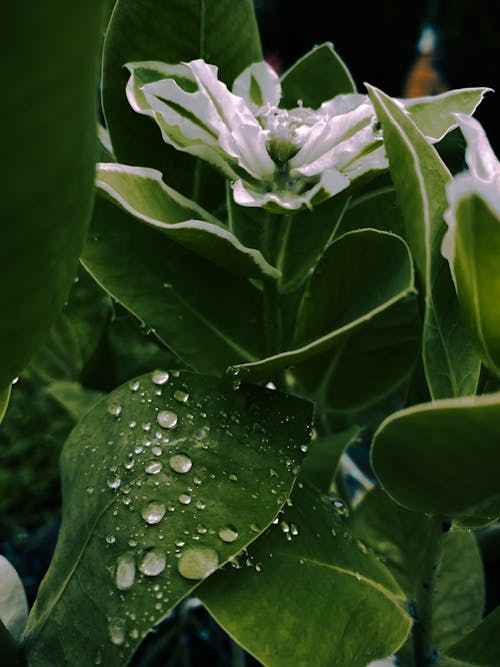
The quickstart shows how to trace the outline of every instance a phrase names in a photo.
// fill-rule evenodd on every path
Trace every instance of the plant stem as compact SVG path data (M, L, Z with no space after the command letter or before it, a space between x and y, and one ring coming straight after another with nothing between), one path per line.
M270 355L274 354L280 350L282 345L282 331L281 314L279 300L278 282L274 279L265 279L263 287L263 312L266 340L267 354ZM282 225L280 217L269 215L266 221L266 226L264 240L264 253L267 259L272 265L276 265L276 261L279 251Z
M426 667L430 664L433 650L432 641L433 596L438 576L438 572L442 557L443 537L450 527L450 523L445 517L435 516L430 528L430 537L427 547L416 597L416 613L417 617L412 632L416 667Z

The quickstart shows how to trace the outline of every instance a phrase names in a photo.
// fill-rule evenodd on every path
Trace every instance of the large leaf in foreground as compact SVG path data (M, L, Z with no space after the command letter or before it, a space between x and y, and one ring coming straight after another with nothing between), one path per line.
M493 610L472 632L448 650L447 655L442 657L437 664L446 667L497 667L500 663L500 643L498 639L500 628L500 606Z
M236 360L247 361L259 358L262 344L262 330L254 325L261 313L261 293L243 278L231 275L167 238L162 234L136 222L117 207L97 197L91 234L83 251L82 260L85 266L98 282L130 311L138 317L185 362L200 372L217 373Z
M161 231L171 238L194 252L239 275L258 278L269 277L276 279L280 273L266 261L258 250L244 247L236 236L218 220L191 200L183 196L165 184L159 171L150 168L132 167L110 163L100 163L97 170L96 185L101 192L133 217Z
M234 638L268 667L287 667L291 665L327 665L331 667L364 667L371 660L389 655L399 647L408 633L411 622L402 605L403 599L400 589L386 568L346 531L332 505L300 481L292 494L291 503L280 515L278 520L250 549L241 569L221 571L199 588L197 593L212 615Z
M421 404L393 414L384 421L375 435L372 456L374 470L386 491L398 502L408 508L417 511L461 517L473 517L486 521L500 516L500 482L498 474L500 463L500 393L482 396L436 401L431 404Z
M377 89L369 86L369 93L379 120L383 126L384 142L388 157L392 176L405 222L405 232L423 287L422 297L425 308L422 356L429 389L433 398L445 398L475 393L480 364L461 321L448 267L441 253L441 244L444 231L443 215L448 205L445 190L451 176L435 149L426 139L398 103Z
M41 343L62 306L71 286L92 207L95 158L96 154L97 58L100 35L101 1L92 0L74 5L53 0L42 3L32 3L27 7L13 2L4 6L2 12L4 65L2 71L3 97L0 120L3 129L2 159L5 166L2 176L2 202L0 256L0 309L3 317L0 332L0 392L22 370ZM7 67L6 54L15 54L15 59Z
M101 663L109 667L125 665L146 633L203 580L254 540L272 521L290 493L311 427L312 404L263 388L243 386L237 391L228 390L218 379L187 373L156 372L140 377L114 391L78 424L66 443L61 460L64 507L62 527L54 558L32 610L26 635L31 667Z
M239 366L242 372L253 378L269 377L275 371L302 362L330 349L349 338L414 290L411 258L406 244L397 236L374 230L360 230L345 235L338 239L326 249L309 281L298 316L294 345L291 349L260 360Z
M248 65L263 58L252 0L219 0L215 3L204 0L171 0L167 3L150 0L118 0L105 39L103 74L103 106L114 150L119 161L128 164L157 168L163 173L171 186L198 201L197 191L202 185L199 161L168 146L162 140L159 130L151 120L134 112L129 105L125 95L128 72L124 67L125 63L152 60L174 64L199 58L218 66L220 79L229 84Z
M430 586L424 575L425 561L434 528L434 518L428 515L409 511L394 502L381 489L375 489L368 494L356 509L349 523L350 529L382 559L400 585L408 599L414 601L416 617L420 613L418 598L424 586ZM429 643L440 652L462 637L479 623L484 609L484 584L482 560L475 537L469 532L449 531L442 535L442 556L434 576L430 605L431 613L430 623L431 635Z

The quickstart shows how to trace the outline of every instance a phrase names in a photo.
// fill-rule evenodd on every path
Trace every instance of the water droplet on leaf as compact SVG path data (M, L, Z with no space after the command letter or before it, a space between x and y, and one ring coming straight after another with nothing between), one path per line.
M152 382L157 385L163 385L168 381L169 377L170 377L168 372L166 371L157 370L153 372L152 377Z
M187 579L194 580L204 579L216 570L219 565L218 555L216 551L209 547L200 547L187 548L182 554L178 562L178 570L181 575Z
M228 543L234 542L238 537L238 530L232 525L228 525L220 529L218 535L221 540Z
M157 421L160 426L164 428L170 429L174 428L177 424L178 418L177 414L171 411L160 411L157 416Z
M116 585L119 590L128 590L133 586L135 578L135 571L136 571L134 555L130 552L126 552L117 559L115 578Z
M163 467L161 462L157 461L152 461L150 462L149 462L145 469L145 472L149 474L156 474L160 472L162 468Z
M182 453L178 453L170 457L169 464L172 470L178 473L187 473L192 467L192 461L187 455Z
M144 574L148 576L157 576L165 569L166 563L166 556L164 552L157 548L154 547L147 550L144 554L139 564L139 570Z
M141 514L144 520L149 524L155 524L160 522L163 518L166 512L166 508L164 504L160 502L156 501L151 501L141 510Z

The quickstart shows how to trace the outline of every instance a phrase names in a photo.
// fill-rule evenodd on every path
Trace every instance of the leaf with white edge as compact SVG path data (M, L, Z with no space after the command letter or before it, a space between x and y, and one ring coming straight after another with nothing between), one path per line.
M183 372L157 371L135 379L115 390L80 421L65 444L61 461L64 505L61 532L54 557L31 612L25 637L32 667L92 664L98 659L108 667L126 665L144 636L204 579L235 556L269 526L290 493L303 455L301 448L309 441L313 410L312 404L271 390L245 385L235 392L219 379Z
M447 204L445 189L452 177L435 149L425 138L399 103L372 86L367 86L384 133L384 143L389 161L392 176L405 222L405 236L411 250L423 287L422 299L425 305L422 351L424 367L432 398L444 398L475 393L480 367L479 359L462 324L447 265L443 260L440 250L445 227L443 217Z
M361 330L328 351L297 365L290 372L292 377L298 381L300 387L321 406L337 412L350 412L366 408L382 400L401 386L409 377L413 371L419 351L421 322L415 297L411 296L401 300L366 324Z
M312 441L310 446L310 450L307 454L303 462L301 476L314 486L320 491L326 493L330 491L341 457L344 452L349 446L355 442L362 432L363 428L359 426L355 425L347 429Z
M396 192L392 186L386 186L362 194L351 199L336 231L336 237L351 231L369 228L392 232L404 238L404 225L401 210L397 200Z
M383 564L367 551L366 547L349 534L330 502L304 483L299 482L277 522L251 546L241 560L240 569L226 568L201 585L196 592L208 610L227 632L268 667L287 667L291 665L327 665L331 667L365 667L369 661L392 654L404 641L412 623L403 606L404 598L397 584Z
M0 619L9 632L15 640L19 639L25 627L28 616L28 607L27 600L23 584L17 572L10 562L2 555L0 555Z
M441 141L446 134L458 126L455 114L459 113L472 115L483 99L484 95L488 92L492 92L490 88L477 87L475 88L465 88L449 90L439 95L400 100L413 121L422 133L433 143Z
M4 390L0 391L0 423L1 423L6 413L8 406L10 398L11 390L11 385L8 385Z
M132 109L125 95L128 72L124 67L126 63L142 61L157 61L165 63L180 63L202 58L218 66L221 79L229 84L251 63L262 60L260 39L252 0L219 0L215 3L204 0L171 0L167 3L160 3L156 0L118 0L106 35L103 59L103 106L113 145L118 161L127 164L152 167L161 170L172 187L199 202L205 197L206 205L217 200L221 185L223 194L223 180L191 156L181 153L163 142L155 124Z
M452 646L437 664L446 667L460 667L464 665L467 667L497 667L500 663L500 643L498 640L500 629L500 607L497 607L468 635ZM451 659L448 663L447 658Z
M139 225L118 207L98 197L96 202L91 233L82 254L83 264L100 285L142 321L174 352L186 363L200 372L221 373L230 363L260 359L264 345L262 327L255 326L261 316L262 296L260 291L243 278L232 275L184 248L157 231L145 225Z
M473 175L480 179L487 181L492 181L499 185L500 179L500 163L495 154L489 142L488 138L484 129L476 119L470 118L462 114L456 114L456 118L461 131L465 138L467 143L465 158L468 166Z
M418 598L423 585L428 583L424 578L425 559L434 528L434 518L422 513L410 512L396 503L380 489L373 489L357 506L349 521L349 529L380 557L398 582L407 598L415 604L415 615L419 617ZM442 557L435 574L431 597L430 644L440 652L460 639L480 622L484 607L484 576L481 556L475 537L469 532L451 530L442 535ZM411 642L404 650L412 652Z
M385 419L375 434L372 452L372 462L374 470L383 487L392 498L409 509L453 517L470 517L486 523L500 515L500 482L498 474L500 463L500 393L480 396L443 400L415 406L398 412Z
M237 366L242 373L251 378L263 378L282 368L303 362L337 345L367 325L376 317L414 291L412 263L408 248L405 242L397 236L375 230L359 230L345 235L333 242L324 252L311 277L299 312L293 348L258 361Z
M347 67L334 49L333 44L325 43L313 49L296 62L290 69L285 72L281 80L282 90L281 106L285 108L292 108L297 106L300 99L305 107L317 108L323 102L341 94L356 93L356 86L352 76Z
M279 272L267 262L258 250L244 247L235 235L218 220L209 213L165 184L159 171L153 169L113 164L100 163L97 168L96 185L99 191L133 217L161 231L187 248L236 274L257 278L267 277L275 279L279 277Z

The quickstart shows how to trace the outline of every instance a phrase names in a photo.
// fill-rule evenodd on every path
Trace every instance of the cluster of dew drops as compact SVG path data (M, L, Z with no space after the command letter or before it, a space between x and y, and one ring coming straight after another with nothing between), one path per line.
M127 461L123 465L128 472L134 469L135 461L134 455L151 454L151 459L146 462L144 472L147 477L156 479L153 484L158 486L164 465L161 458L166 446L172 452L168 459L169 469L179 477L193 469L192 457L171 445L179 445L185 438L171 438L179 422L179 415L171 409L157 410L155 426L148 422L138 425L134 419L128 422L129 429L141 429L146 437L144 441L135 443ZM119 555L112 570L115 587L121 596L128 591L133 593L138 570L151 584L151 591L156 599L153 615L146 611L143 620L148 624L153 623L168 604L171 583L169 577L162 577L162 583L154 583L156 577L172 567L166 558L169 552L157 546L150 546L141 550L139 559L134 551L143 535L133 534L128 541L129 549ZM191 531L184 530L184 534L175 541L178 574L189 582L202 580L219 568L219 554L211 547L198 544L186 547L186 540ZM142 497L140 514L145 523L145 528L161 523L169 512L174 512L177 506L189 506L193 501L192 487L187 486L186 490L177 496L178 505L157 500L146 500L147 496ZM108 632L113 645L128 647L129 640L136 640L145 636L135 627L129 628L126 618L117 617L109 619ZM217 530L209 529L200 523L191 537L195 542L205 533L216 534L223 544L237 542L239 536L238 528L231 524L223 525ZM118 465L110 467L107 485L112 492L122 491L124 505L131 505L130 488L123 484ZM151 378L156 396L162 396L163 386L169 382L170 376L179 377L179 371L157 371L152 372ZM236 569L246 565L260 572L262 564L254 561L243 548L238 555L230 559L230 565ZM278 524L287 540L298 534L298 527L276 518L273 524ZM175 389L172 396L180 405L187 406L190 397L186 387ZM107 407L108 413L118 420L122 420L122 406L116 402L110 402ZM129 390L135 394L141 390L141 384L137 379L129 383ZM116 535L110 534L104 538L109 546L116 543ZM202 485L201 476L193 475L192 482L197 488ZM200 499L193 503L198 511L205 509L205 503ZM125 612L132 623L139 620L131 610ZM261 530L255 523L249 528L257 534ZM236 473L228 473L228 480L237 481ZM198 433L201 440L206 434L207 428ZM95 662L100 665L101 653L97 654ZM192 422L193 416L187 412L186 419ZM87 493L92 494L95 488L87 487ZM144 398L145 393L141 392L143 402L152 400ZM169 485L168 478L164 475L163 482ZM142 482L136 481L134 486L139 486ZM164 538L160 531L158 539ZM270 474L278 475L273 469ZM119 514L115 508L113 515Z

